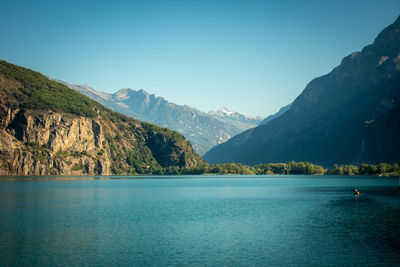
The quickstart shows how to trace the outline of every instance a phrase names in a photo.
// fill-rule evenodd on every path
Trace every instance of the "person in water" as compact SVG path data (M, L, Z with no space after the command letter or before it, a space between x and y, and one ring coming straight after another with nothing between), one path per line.
M354 189L353 193L354 195L358 195L361 193L357 190L359 189Z

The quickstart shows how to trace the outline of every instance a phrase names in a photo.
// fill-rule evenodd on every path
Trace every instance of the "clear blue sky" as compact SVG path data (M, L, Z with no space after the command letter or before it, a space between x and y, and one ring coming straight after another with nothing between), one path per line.
M0 58L38 71L73 84L87 84L98 90L112 93L122 88L144 89L177 104L187 104L205 111L224 107L250 115L266 116L294 100L312 78L328 73L345 56L372 42L377 34L400 15L400 0L301 1L297 0L265 1L205 1L99 1L40 1L0 0Z

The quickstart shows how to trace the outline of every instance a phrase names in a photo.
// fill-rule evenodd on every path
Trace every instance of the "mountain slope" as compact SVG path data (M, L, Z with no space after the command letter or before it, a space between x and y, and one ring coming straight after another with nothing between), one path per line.
M130 118L110 110L87 97L59 83L50 80L42 74L0 60L0 174L33 175L52 175L150 173L156 172L163 167L175 166L186 167L196 166L203 163L202 159L193 151L190 145L183 136L178 133Z
M279 117L266 124L244 132L234 137L227 142L214 148L206 154L204 158L211 163L222 162L240 162L248 164L294 160L299 161L308 161L324 165L329 165L335 163L359 163L398 162L400 158L400 115L399 111L400 95L400 17L379 34L372 45L368 45L359 52L355 52L343 59L341 64L326 75L315 79L311 81L293 103L290 109Z
M264 125L273 120L279 117L285 113L285 112L289 110L292 104L293 103L289 104L281 108L280 109L278 112L267 117L263 120L261 122L259 125Z
M138 119L153 123L159 126L175 130L184 135L192 144L197 153L203 154L214 146L223 142L235 135L247 129L257 126L263 118L250 118L236 112L231 112L230 117L221 111L205 113L186 105L184 106L171 103L163 98L148 93L143 89L138 91L128 88L124 88L113 94L101 93L87 86L73 85L63 82L67 86L84 94L113 110Z

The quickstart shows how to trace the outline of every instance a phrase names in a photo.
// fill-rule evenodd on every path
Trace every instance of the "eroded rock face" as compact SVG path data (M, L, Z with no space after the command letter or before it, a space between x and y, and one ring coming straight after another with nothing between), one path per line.
M96 175L105 175L110 174L110 160L104 145L104 136L101 123L95 119L81 117L68 114L62 114L53 112L37 111L32 111L24 112L9 108L2 114L7 115L1 119L0 140L0 156L2 160L0 164L0 175L77 175L83 174ZM7 109L3 106L3 110Z
M94 175L123 174L142 174L159 173L162 168L173 167L194 167L205 163L200 156L194 152L189 142L179 133L147 123L136 120L110 110L87 97L57 82L50 80L40 73L0 60L0 175ZM156 135L160 140L153 139Z

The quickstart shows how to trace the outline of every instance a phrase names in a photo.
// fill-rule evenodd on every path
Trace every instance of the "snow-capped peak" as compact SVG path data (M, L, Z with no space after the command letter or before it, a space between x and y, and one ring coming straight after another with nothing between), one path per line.
M224 107L223 108L216 110L218 111L212 111L214 110L209 111L208 114L216 118L220 118L237 120L250 121L260 121L263 119L260 117L249 117L237 112L229 110L228 108Z
M235 113L235 112L229 110L229 109L225 107L220 109L216 112L219 113L225 114L227 115L231 115Z

